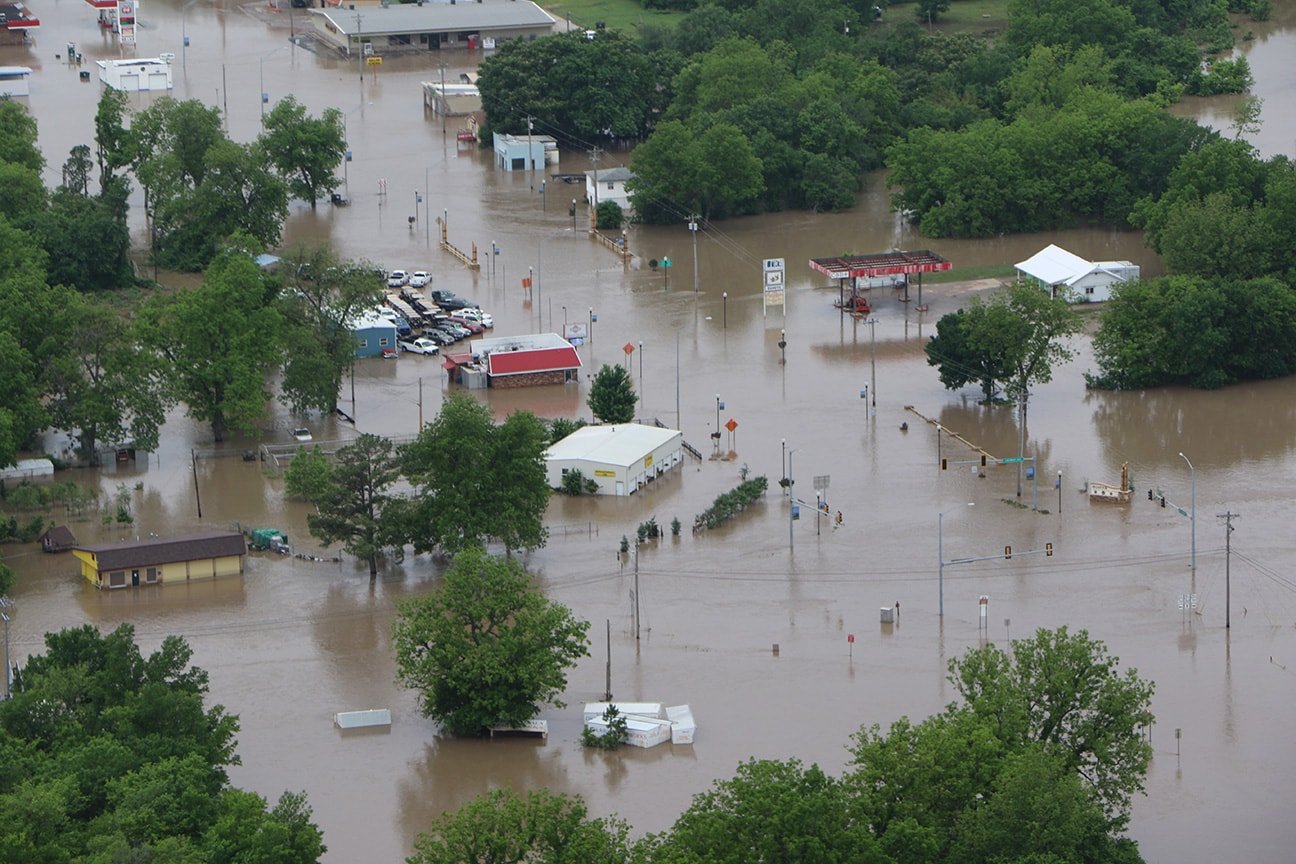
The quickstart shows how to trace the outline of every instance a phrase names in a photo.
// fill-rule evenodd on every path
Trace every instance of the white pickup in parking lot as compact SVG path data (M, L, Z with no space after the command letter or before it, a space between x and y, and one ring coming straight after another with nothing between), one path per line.
M413 340L402 340L398 343L401 349L407 352L412 353L426 355L437 355L439 352L439 346L431 338L421 337Z

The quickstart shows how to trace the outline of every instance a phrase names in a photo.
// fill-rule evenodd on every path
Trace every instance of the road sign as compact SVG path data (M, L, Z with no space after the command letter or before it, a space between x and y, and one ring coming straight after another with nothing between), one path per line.
M628 356L634 352L635 348L633 344L628 341L623 347L623 352Z
M772 259L764 259L763 268L765 272L776 271L774 270L781 271L785 269L785 259L781 258L774 258Z
M660 262L660 266L664 268L668 268L672 266L673 262L670 258L662 258Z
M1021 463L1025 461L1024 457L1008 457L997 460L1002 464L1010 464Z
M817 491L825 491L829 488L830 480L830 475L815 475L813 478L813 489Z
M366 58L367 65L372 66L378 66L382 64L383 58L380 56L371 56Z
M732 433L738 428L738 424L734 419L730 418L724 425L727 430Z

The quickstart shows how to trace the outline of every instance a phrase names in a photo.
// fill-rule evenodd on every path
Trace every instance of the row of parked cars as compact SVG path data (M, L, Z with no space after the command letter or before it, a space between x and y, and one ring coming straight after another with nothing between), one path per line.
M430 278L422 271L418 271L411 277L401 270L394 270L388 276L388 284L390 288L400 287L399 293L388 294L387 312L397 319L402 338L398 344L407 352L429 355L436 354L440 347L448 346L493 327L493 317L467 300L443 290L429 290L426 294L418 288L428 285Z

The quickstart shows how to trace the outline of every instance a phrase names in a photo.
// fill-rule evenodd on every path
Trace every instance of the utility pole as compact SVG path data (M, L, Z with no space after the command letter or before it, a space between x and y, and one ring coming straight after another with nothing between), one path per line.
M871 373L870 396L871 407L876 414L876 351L875 326L878 320L874 317L870 317L866 322L870 327L870 355Z
M635 540L634 559L634 608L635 638L637 643L640 639L640 617L639 576L638 557L640 542L637 536Z
M593 186L594 190L593 205L595 212L595 219L597 219L596 213L598 206L598 165L602 152L601 148L596 146L591 151L593 171Z
M1023 391L1019 408L1019 448L1018 461L1016 465L1016 498L1022 498L1022 476L1024 460L1024 444L1026 432L1025 428L1027 393Z
M423 378L420 376L418 380L419 393L418 406L418 428L421 433L424 424L423 419Z
M787 450L788 472L789 514L789 551L791 555L794 550L794 518L797 506L797 502L795 497L792 492L793 488L792 471L793 455L799 448Z
M1231 524L1233 519L1240 518L1241 514L1227 511L1223 514L1218 514L1217 518L1225 519L1226 533L1226 629L1231 629L1230 589L1231 585L1230 571L1231 555L1231 534L1235 530Z
M610 618L606 620L606 640L607 649L606 672L605 697L605 701L611 701L613 697L611 689L611 655Z
M441 94L443 102L443 107L448 109L448 101L446 91L445 77L446 63L442 61L438 61L441 75ZM442 111L443 127L443 138L447 133L447 117L448 111Z
M695 295L699 290L697 246L696 240L700 217L695 214L689 216L689 222L688 226L692 237L693 265L693 275L694 289Z
M534 162L532 150L532 139L533 121L531 116L527 114L527 160L530 184L530 189L534 192Z

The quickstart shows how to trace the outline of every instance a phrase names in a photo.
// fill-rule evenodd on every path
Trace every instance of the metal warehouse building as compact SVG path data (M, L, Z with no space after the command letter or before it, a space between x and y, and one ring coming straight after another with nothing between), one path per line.
M547 477L550 487L559 488L565 475L572 470L579 470L586 478L594 480L599 486L598 494L627 496L681 463L683 439L681 431L631 423L583 427L550 447L545 454Z
M499 41L516 38L535 38L553 33L556 19L529 0L485 0L481 2L446 2L436 2L370 7L340 7L311 10L314 17L315 37L350 56L364 43L371 43L373 52L380 54L388 47L434 50L444 46L491 49Z

